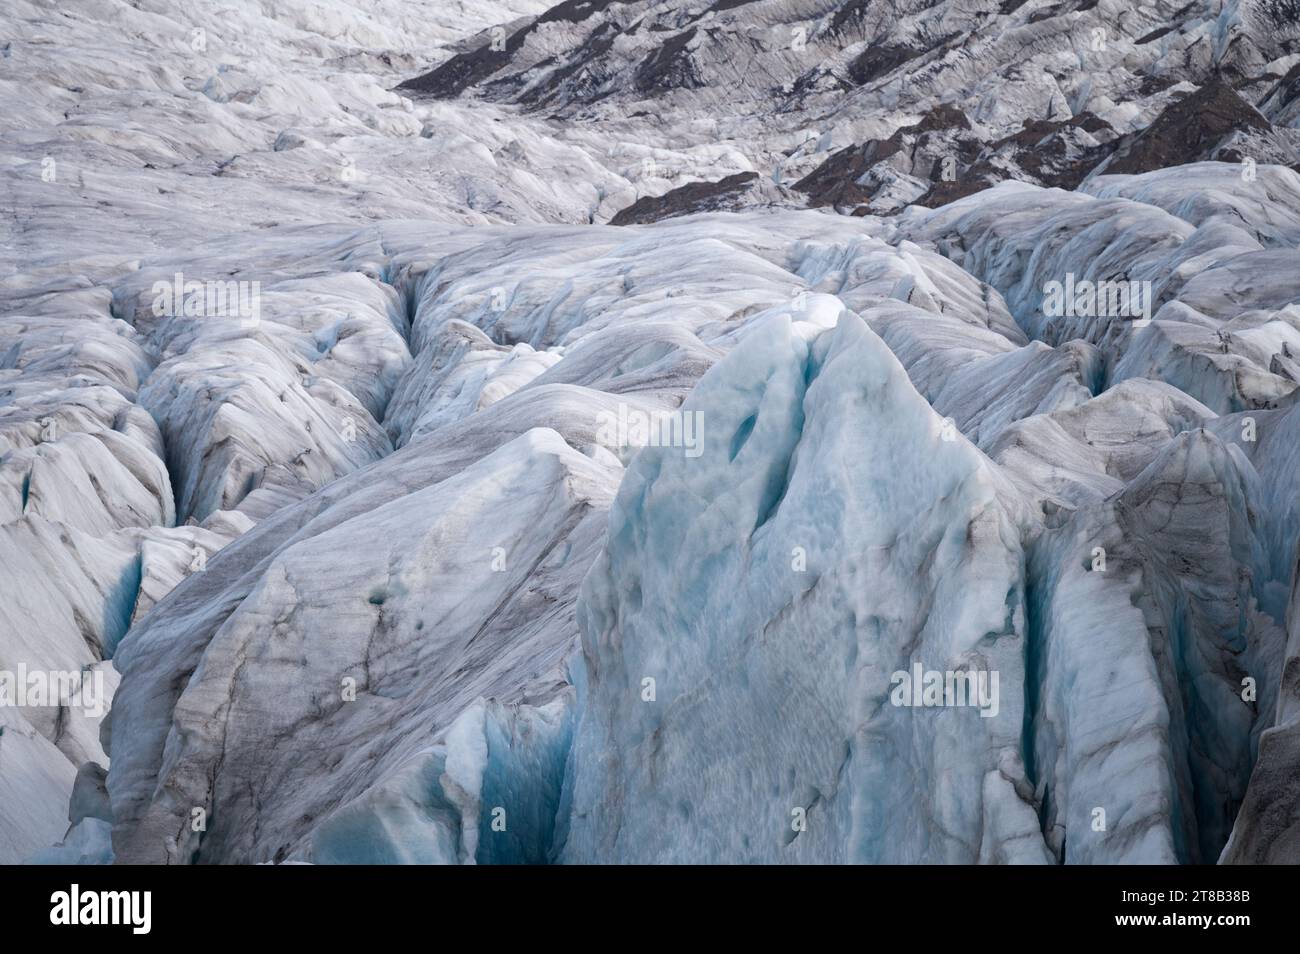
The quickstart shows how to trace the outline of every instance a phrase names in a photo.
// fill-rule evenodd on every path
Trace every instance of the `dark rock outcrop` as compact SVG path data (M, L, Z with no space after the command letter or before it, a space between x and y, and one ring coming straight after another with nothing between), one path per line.
M846 206L856 206L869 200L870 194L856 181L867 172L877 159L869 148L876 144L870 142L861 146L849 146L834 153L824 162L806 176L794 183L793 188L807 195L809 207Z
M743 172L712 182L699 182L689 183L659 196L644 196L615 215L609 223L613 225L646 224L673 217L728 208L735 204L736 200L751 189L758 179L756 172Z
M1113 158L1097 171L1109 174L1135 174L1213 158L1216 147L1235 132L1268 132L1272 127L1268 120L1224 82L1216 78L1195 92L1170 105L1147 128L1121 141Z

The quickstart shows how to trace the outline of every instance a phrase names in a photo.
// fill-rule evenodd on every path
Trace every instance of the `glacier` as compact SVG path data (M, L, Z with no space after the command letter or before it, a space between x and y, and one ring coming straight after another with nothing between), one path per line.
M74 0L59 18L34 0L13 0L0 65L0 235L0 669L99 680L103 706L0 698L0 864L606 864L610 863L1257 864L1300 860L1300 45L1253 0L1003 4L993 0L712 4L662 0L583 4L237 0L218 10L192 0ZM1124 282L1149 290L1149 315L1050 306L1049 288Z

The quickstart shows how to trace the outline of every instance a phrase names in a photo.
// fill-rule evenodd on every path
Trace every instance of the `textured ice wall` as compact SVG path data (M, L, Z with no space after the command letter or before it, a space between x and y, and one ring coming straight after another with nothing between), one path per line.
M630 467L612 511L607 547L583 586L585 689L571 762L573 811L563 856L566 861L776 861L907 862L1048 861L1023 766L1024 596L1016 495L977 449L951 431L915 391L897 360L859 318L846 312L831 331L774 319L755 329L698 387L684 407L704 414L705 452L695 460L672 448L644 450ZM976 708L909 708L891 705L892 674L918 663L926 670L974 669L999 674L999 707L990 718Z

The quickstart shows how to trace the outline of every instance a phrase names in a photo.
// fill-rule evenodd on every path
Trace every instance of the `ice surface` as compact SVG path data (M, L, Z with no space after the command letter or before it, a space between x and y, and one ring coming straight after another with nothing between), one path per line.
M765 323L700 384L685 406L705 413L706 451L695 461L670 448L643 451L630 468L615 503L605 552L584 585L582 623L587 674L572 758L573 812L563 857L570 861L1047 861L1020 758L1025 627L1017 498L987 459L959 436L944 442L942 421L910 385L898 361L858 317L848 314L808 344L781 318ZM911 709L891 705L891 674L916 663L928 670L974 669L999 673L1002 705L990 719L976 709ZM697 837L676 837L683 826Z
M64 705L0 706L0 861L526 863L596 861L1253 862L1300 859L1295 778L1300 760L1300 403L1300 205L1292 51L1240 4L1153 3L1116 22L1113 4L1066 11L1031 4L986 16L964 1L804 5L772 0L709 12L707 29L662 0L543 11L544 3L180 2L13 2L0 61L0 189L0 672L23 667L103 676L107 718ZM1089 176L1099 157L1223 74L1273 128L1224 138L1153 173ZM685 215L627 228L605 224L639 197L745 172L761 174L736 213ZM1048 285L1071 280L1150 282L1150 317L1045 311ZM484 46L499 25L522 41L457 98L422 99L399 83ZM986 706L898 706L895 673L996 674ZM843 216L791 185L852 145L875 158L831 186L868 197ZM158 282L256 286L256 310L157 308ZM946 154L962 157L956 202L934 201ZM1109 29L1103 50L1083 50L1095 25Z

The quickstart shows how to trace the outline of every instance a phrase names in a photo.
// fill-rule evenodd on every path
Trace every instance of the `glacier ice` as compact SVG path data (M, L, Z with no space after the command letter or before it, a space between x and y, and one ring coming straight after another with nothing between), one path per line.
M102 680L107 715L68 703L0 705L0 863L314 863L791 862L1260 863L1300 858L1300 550L1300 113L1293 42L1246 2L1063 7L942 2L687 5L666 0L550 6L541 0L427 5L367 0L141 4L12 0L0 63L0 189L0 668ZM1144 317L1044 307L1052 285L1116 281L1150 289ZM689 197L741 176L727 212L701 212ZM1231 115L1187 117L1188 105L1211 97ZM974 691L974 705L937 705L950 685Z
M795 861L904 862L1047 861L1021 759L1024 614L1017 499L997 472L963 437L945 442L941 418L914 392L897 360L859 318L847 313L808 343L779 317L757 328L693 393L686 406L705 409L706 452L696 463L671 447L642 450L619 488L604 552L584 585L582 613L586 675L572 763L573 811L563 857L570 861ZM913 710L890 705L890 674L916 662L937 670L980 669L999 673L1006 692L994 719L974 709Z

